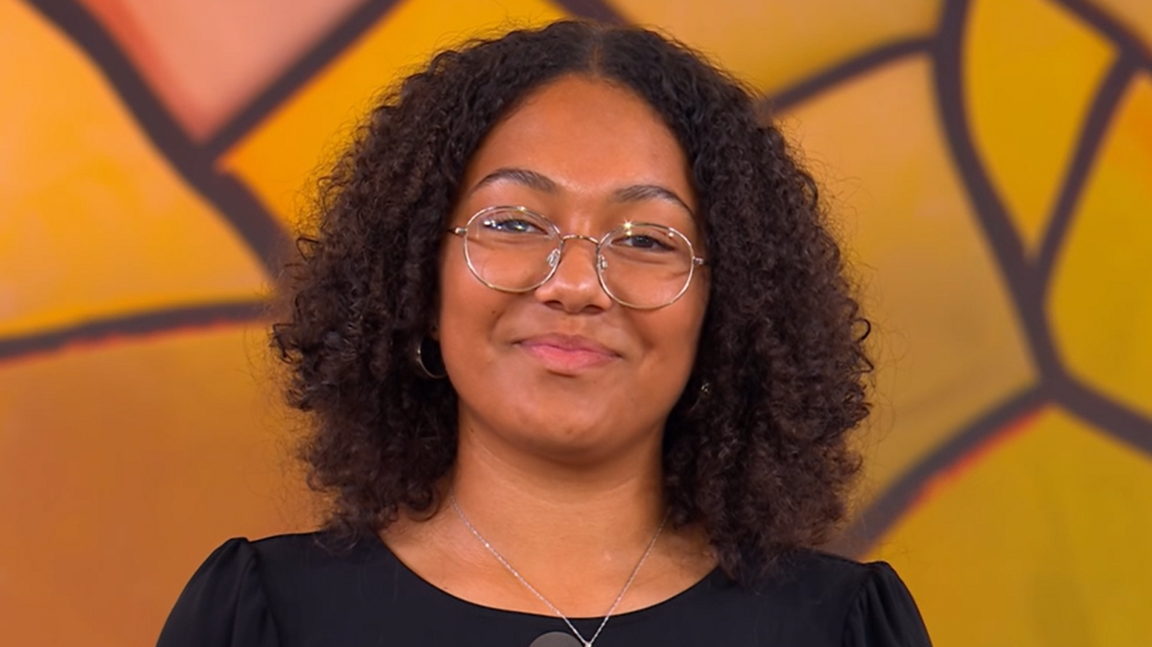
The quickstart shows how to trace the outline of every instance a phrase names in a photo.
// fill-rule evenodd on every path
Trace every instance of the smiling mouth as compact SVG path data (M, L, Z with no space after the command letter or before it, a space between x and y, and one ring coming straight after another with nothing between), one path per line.
M559 374L572 375L604 366L616 360L619 356L610 350L593 342L549 336L521 341L517 345L542 364L545 369Z

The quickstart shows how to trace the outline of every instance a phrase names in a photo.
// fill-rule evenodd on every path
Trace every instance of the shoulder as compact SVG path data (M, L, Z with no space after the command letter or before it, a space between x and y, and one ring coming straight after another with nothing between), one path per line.
M197 644L206 647L226 647L242 644L264 647L276 647L279 643L268 607L252 546L245 538L234 538L222 544L207 557L185 586L168 617L157 643L158 647L190 647Z
M265 588L271 583L282 580L306 579L356 561L366 553L364 542L343 541L323 531L309 533L285 534L255 540L239 537L229 539L212 551L193 576L192 582L207 586L235 585L246 580Z
M253 559L257 565L263 585L272 603L281 608L307 603L299 598L312 592L336 593L368 574L395 567L397 562L379 540L373 536L351 539L324 532L278 535L249 542Z
M280 535L253 541L243 538L229 539L212 552L189 580L168 618L158 643L159 647L254 645L272 647L279 644L277 635L293 635L299 623L314 621L317 615L332 611L350 591L356 591L355 582L374 567L385 567L387 553L379 542L364 540L353 543L323 532Z
M809 598L825 600L850 598L870 579L892 570L885 562L863 563L825 552L810 549L796 551L781 558L766 578L752 588L762 595L785 594L791 597Z
M930 644L919 613L910 593L891 566L883 562L862 563L816 550L796 551L781 559L768 576L750 588L742 589L733 584L725 584L730 602L754 619L757 634L780 644L830 645L860 647L926 647Z
M336 568L346 564L351 565L358 564L374 556L374 546L379 543L374 537L360 538L344 538L328 532L318 531L314 532L275 535L255 540L233 539L228 542L244 542L249 546L254 560L259 563L262 573L273 576L286 575L293 576Z

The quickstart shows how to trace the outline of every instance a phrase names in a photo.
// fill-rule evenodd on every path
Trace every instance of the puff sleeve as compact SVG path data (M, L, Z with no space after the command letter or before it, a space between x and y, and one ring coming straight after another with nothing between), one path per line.
M156 647L279 647L277 632L267 603L255 550L245 538L230 539L214 551L194 574L179 597L160 634Z
M930 639L914 600L906 587L894 570L886 563L878 562L867 565L870 571L848 613L842 643L846 647L931 647Z

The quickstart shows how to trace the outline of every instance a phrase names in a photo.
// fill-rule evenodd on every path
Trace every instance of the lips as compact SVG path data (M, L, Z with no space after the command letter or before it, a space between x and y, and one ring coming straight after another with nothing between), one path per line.
M619 354L592 339L580 336L557 334L547 334L527 338L521 341L517 345L542 364L545 369L560 374L573 375L609 364L619 358Z

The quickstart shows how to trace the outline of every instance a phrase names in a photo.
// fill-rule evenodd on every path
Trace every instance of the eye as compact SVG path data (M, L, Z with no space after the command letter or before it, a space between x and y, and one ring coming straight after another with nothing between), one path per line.
M640 251L663 252L672 251L676 249L665 240L659 234L633 232L631 233L626 233L613 239L612 244L618 247L627 247Z
M504 217L502 218L491 218L485 219L482 223L484 229L495 232L510 234L542 234L546 233L542 227L535 223L527 219L511 217Z

